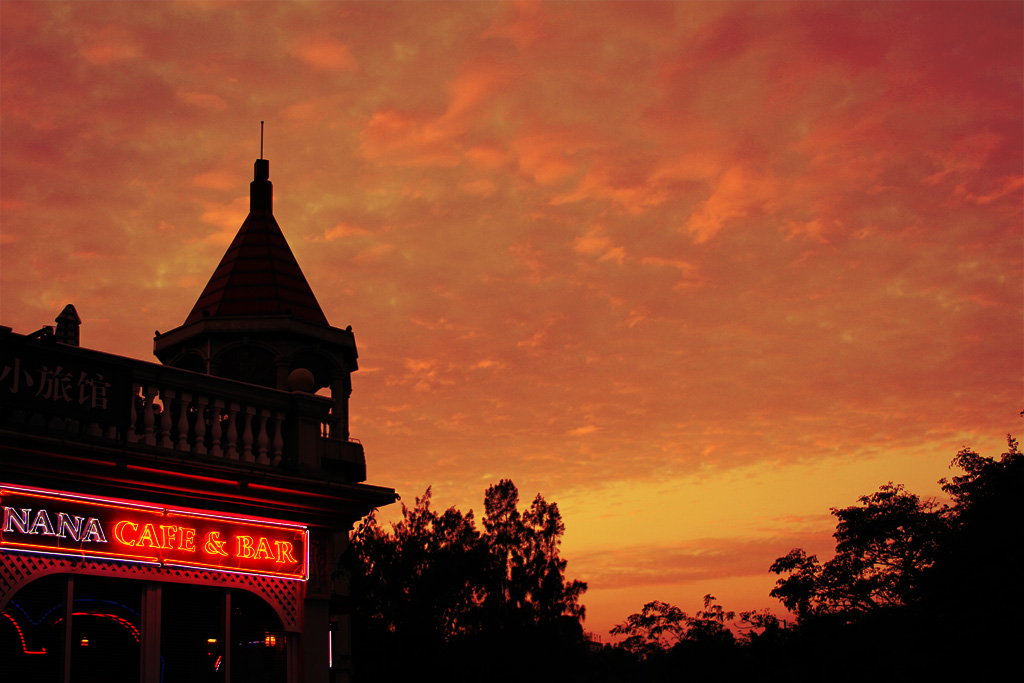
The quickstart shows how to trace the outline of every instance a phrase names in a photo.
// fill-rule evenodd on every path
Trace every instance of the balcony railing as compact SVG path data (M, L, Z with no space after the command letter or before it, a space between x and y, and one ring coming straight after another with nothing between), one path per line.
M307 393L281 391L61 344L44 335L22 336L0 327L0 427L151 453L308 473L320 471L341 475L350 480L361 481L366 477L362 446L356 441L333 438L330 432L332 399Z

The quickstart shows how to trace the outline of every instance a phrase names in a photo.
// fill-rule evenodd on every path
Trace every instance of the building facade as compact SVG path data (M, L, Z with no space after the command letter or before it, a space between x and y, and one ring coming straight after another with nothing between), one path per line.
M357 357L353 331L330 326L274 218L268 161L257 159L248 216L183 325L153 339L158 365L79 347L77 312L69 305L51 326L26 335L0 326L0 654L4 681L272 682L347 681L351 676L346 578L338 563L353 525L371 510L396 501L395 490L367 485L363 446L348 435L348 404Z

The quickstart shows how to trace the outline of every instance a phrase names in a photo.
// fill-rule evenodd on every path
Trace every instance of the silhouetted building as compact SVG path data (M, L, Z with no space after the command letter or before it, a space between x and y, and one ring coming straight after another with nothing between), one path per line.
M365 484L364 448L348 434L348 401L358 358L352 329L331 328L274 218L268 161L256 160L250 212L183 325L153 339L161 366L79 347L80 320L73 306L67 306L52 326L26 336L0 326L0 654L4 681L309 682L349 679L348 591L337 564L352 525L372 509L396 501L394 490Z

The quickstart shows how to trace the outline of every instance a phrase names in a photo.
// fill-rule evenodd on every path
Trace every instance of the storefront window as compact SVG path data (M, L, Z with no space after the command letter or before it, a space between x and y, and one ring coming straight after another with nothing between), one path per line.
M219 683L224 681L224 628L225 590L217 588L176 584L163 584L162 592L161 645L161 678L164 683Z
M141 608L141 583L137 581L112 579L92 576L75 576L73 583L73 607L71 620L70 659L71 683L133 683L139 680L140 670Z
M145 637L142 605L146 583L139 581L80 575L50 575L28 583L9 600L0 618L0 680L63 683L66 666L71 683L135 683L142 677L142 656ZM247 591L161 582L158 616L160 645L158 666L149 666L149 671L159 671L159 683L283 683L287 678L287 637L274 610L259 597ZM64 630L69 611L65 605L71 593L70 632Z
M286 635L274 610L258 597L246 591L232 591L231 602L232 608L231 631L232 637L231 661L232 679L254 683L278 683L286 680Z
M61 683L63 679L63 627L62 620L66 611L67 579L66 575L51 575L32 581L10 599L0 617L0 661L3 667L3 679L14 681L36 681L40 683Z

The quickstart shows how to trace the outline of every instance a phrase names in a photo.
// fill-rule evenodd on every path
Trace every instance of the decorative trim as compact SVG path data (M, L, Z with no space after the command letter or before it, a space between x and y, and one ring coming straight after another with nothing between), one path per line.
M304 586L303 582L256 575L216 572L193 569L165 568L155 566L96 560L81 560L72 558L15 552L0 552L0 609L5 608L8 600L19 590L33 580L52 574L74 574L104 576L115 578L201 585L247 590L265 600L277 613L285 630L295 632L301 631L303 595Z

